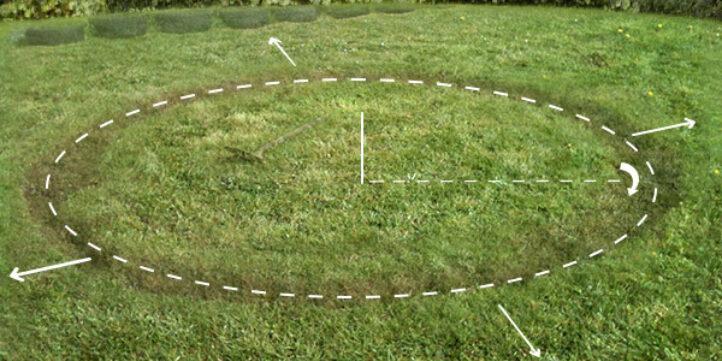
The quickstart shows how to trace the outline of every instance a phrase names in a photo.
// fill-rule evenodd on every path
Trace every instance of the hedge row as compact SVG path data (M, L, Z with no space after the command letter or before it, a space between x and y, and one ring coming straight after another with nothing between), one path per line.
M162 9L174 7L232 6L241 5L276 5L281 6L307 4L322 5L353 3L377 3L383 0L55 0L51 1L33 0L5 0L5 4L0 6L0 18L33 19L61 16L80 16L91 15L106 12L113 12L146 9ZM488 3L499 4L576 6L581 7L594 7L621 10L628 10L644 12L655 12L716 18L722 20L722 0L451 0L390 0L408 3L466 3L483 4Z
M275 22L307 22L314 21L319 15L319 10L313 6L296 6L282 8L250 7L223 9L216 12L204 9L159 11L146 14L137 13L95 16L88 19L90 34L100 37L109 38L127 38L144 35L148 31L152 18L158 31L166 33L188 33L206 31L212 27L216 13L224 25L236 29L257 28ZM58 25L35 27L28 28L17 42L22 45L50 45L63 44L81 41L85 39L85 24L74 24L62 26ZM348 18L368 14L371 8L367 6L344 6L329 6L323 10L335 18ZM381 6L376 9L380 12L386 12L399 13L413 11L413 6Z

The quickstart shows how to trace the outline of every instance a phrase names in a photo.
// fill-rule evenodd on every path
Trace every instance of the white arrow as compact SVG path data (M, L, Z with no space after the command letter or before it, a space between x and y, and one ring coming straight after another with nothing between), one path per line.
M534 347L528 339L522 332L501 304L498 304L498 307L500 310L509 321L525 342L530 348L530 354L537 358L541 356L541 350Z
M293 61L285 51L281 45L281 41L277 38L273 37L270 37L268 43L270 45L275 45L294 67L296 66L295 62Z
M93 259L89 257L87 258L80 259L49 266L48 266L27 271L20 272L18 267L14 268L9 277L15 280L20 282L24 282L23 276L25 276L33 274L66 267L84 263L88 262Z
M685 117L685 121L681 123L663 127L658 128L644 131L636 132L638 133L633 133L632 136L635 137L647 134L663 131L687 126L690 130L691 129L695 126L696 122L696 121L693 120Z
M632 180L632 186L627 189L629 197L638 192L639 175L636 169L631 165L627 163L622 162L619 169L627 173L631 176Z

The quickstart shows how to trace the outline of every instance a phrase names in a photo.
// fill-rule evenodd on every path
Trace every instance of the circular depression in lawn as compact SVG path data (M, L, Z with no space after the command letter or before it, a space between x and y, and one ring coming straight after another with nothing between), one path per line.
M131 121L127 128L117 131L94 166L97 180L69 195L61 211L93 242L134 262L197 278L256 288L316 292L370 291L389 292L452 287L501 280L560 265L587 253L617 237L638 217L621 184L607 182L621 177L616 169L622 157L613 141L584 123L545 108L488 94L421 86L341 83L268 87L197 100ZM360 112L365 114L365 184L360 183Z

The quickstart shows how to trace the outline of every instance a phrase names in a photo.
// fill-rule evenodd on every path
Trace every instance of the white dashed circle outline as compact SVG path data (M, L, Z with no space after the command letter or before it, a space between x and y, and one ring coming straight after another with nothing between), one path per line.
M340 301L359 299L372 301L387 298L397 300L406 299L416 295L423 297L430 297L446 294L458 294L524 282L524 277L513 277L499 284L487 283L464 287L452 288L447 291L430 290L414 293L399 293L383 297L379 294L364 294L360 295L344 294L327 295L321 294L298 294L290 292L279 292L277 299L298 298L312 300L334 299ZM629 231L616 238L607 249L601 248L560 265L561 270L569 269L601 255L629 238ZM472 184L484 181L476 179L445 179L437 180L421 179L417 180L399 179L388 180L374 179L369 181L370 185L383 183L400 184L413 183L422 184L436 182L443 184L456 182ZM573 183L571 179L513 179L510 184L524 183L522 184ZM397 80L393 78L380 78L377 82L387 84L407 84L411 86L418 86L428 84L422 80ZM200 97L194 92L177 97L180 103L189 102ZM165 277L172 282L191 281L181 276L173 273L165 273ZM170 105L169 100L161 100L151 103L151 109L161 109ZM224 93L228 89L221 87L208 90L203 95L211 96ZM545 108L555 112L566 113L565 108L548 102ZM83 133L74 140L74 144L78 146L91 135L92 130ZM536 99L520 96L516 100L532 105L542 105ZM323 77L315 81L323 83L335 83L345 80L334 77ZM638 229L648 220L649 214L644 213L631 229ZM553 268L547 268L534 273L533 279L550 275ZM132 118L141 114L141 107L125 112L124 118ZM112 259L124 265L133 265L128 259L118 255L111 255ZM612 137L619 137L616 131L605 125L600 125L600 129ZM456 84L444 82L435 82L428 85L444 88L455 88ZM272 87L283 84L278 80L269 80L261 83L257 86ZM191 284L208 289L212 284L204 280L193 280ZM235 90L239 91L254 88L253 83L235 84ZM622 138L623 143L634 153L639 153L639 148L628 140ZM139 264L136 268L142 272L154 274L157 269ZM52 173L48 173L44 180L44 188L46 192L50 190L52 177ZM66 223L63 228L71 237L78 237L78 232ZM347 81L357 83L373 82L364 77L349 77ZM491 94L503 98L514 99L508 92L495 90ZM574 119L590 124L593 120L581 114L574 114ZM240 292L239 287L228 285L219 285L221 289L230 292ZM113 125L115 121L111 119L103 122L97 126L99 131ZM481 92L481 88L473 86L457 86L462 90L472 92ZM296 79L289 83L295 85L313 83L312 79ZM64 148L54 159L53 164L59 164L67 153ZM86 246L98 253L102 253L102 247L87 241ZM265 290L251 289L249 294L259 296L269 296ZM49 200L48 207L53 217L59 216L53 202ZM655 176L655 171L650 161L645 161L649 176ZM656 204L659 189L655 186L650 201ZM596 183L597 179L585 179L579 182L585 184ZM503 184L503 180L489 178L488 183ZM608 179L606 183L620 183L619 179Z

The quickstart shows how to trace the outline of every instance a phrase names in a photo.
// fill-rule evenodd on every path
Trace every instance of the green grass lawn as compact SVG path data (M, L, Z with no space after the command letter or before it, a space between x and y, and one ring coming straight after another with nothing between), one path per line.
M87 37L83 42L54 46L19 46L12 41L25 23L0 24L2 111L0 134L0 272L28 269L88 256L96 258L89 264L30 277L22 284L3 276L0 284L0 358L17 359L527 359L529 350L496 308L503 303L546 359L642 359L703 360L721 358L714 341L721 335L720 226L722 44L720 23L689 18L533 7L439 6L402 14L375 13L340 20L324 15L309 23L282 22L251 29L228 29L215 20L209 31L174 34L151 30L136 39ZM617 170L620 161L633 163L643 175L639 195L627 197L628 177ZM631 139L632 132L681 122L685 116L698 120L698 126ZM359 113L365 114L365 184L359 182ZM299 67L293 68L266 40L278 36ZM44 190L46 174L52 174L50 191ZM75 238L63 228L66 223L79 233ZM424 291L439 291L438 297L420 296ZM104 249L100 254L87 246L87 241ZM63 149L68 151L57 165L53 161ZM654 177L645 168L646 160L654 165ZM624 140L632 140L640 152L632 151ZM600 248L605 252L591 260L589 254ZM52 20L54 26L78 20ZM614 246L622 233L630 238ZM644 226L634 225L646 213ZM166 28L177 27L168 16ZM549 268L549 276L533 276ZM52 201L58 216L48 210Z

